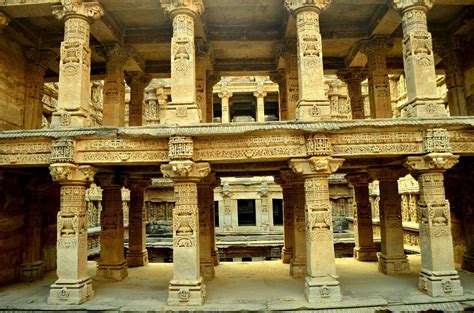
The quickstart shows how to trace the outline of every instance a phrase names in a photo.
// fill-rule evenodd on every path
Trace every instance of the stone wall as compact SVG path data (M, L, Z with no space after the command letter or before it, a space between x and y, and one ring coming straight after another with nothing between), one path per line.
M4 36L0 36L0 130L20 129L23 128L23 117L25 97L25 82L26 78L25 73L25 61L22 50L18 44L8 39Z

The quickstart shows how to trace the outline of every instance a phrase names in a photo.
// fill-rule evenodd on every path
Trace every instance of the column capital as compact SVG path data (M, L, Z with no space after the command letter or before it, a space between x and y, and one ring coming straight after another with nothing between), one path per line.
M104 10L99 2L84 2L81 0L61 0L61 5L52 7L53 11L52 13L56 18L60 20L75 17L86 19L91 23L93 19L97 19L101 18L104 14Z
M328 157L329 156L315 156L308 159L291 159L289 163L290 167L294 172L303 176L328 176L337 171L343 163L344 159Z
M139 86L143 88L146 88L152 79L152 77L148 74L138 71L132 71L127 73L126 77L126 81L129 86L132 87L132 85L137 86Z
M7 27L11 20L10 19L5 13L1 12L0 13L0 31Z
M203 178L209 175L211 169L209 163L196 163L190 160L184 160L180 161L172 161L168 164L161 164L161 171L164 177L173 179L175 181L187 181L192 180L198 181Z
M282 186L284 185L288 185L303 181L302 177L291 170L281 170L279 175L275 177L275 182L280 185Z
M97 49L97 53L103 56L106 60L106 62L115 61L119 62L120 63L125 63L130 57L131 50L124 48L119 44L117 43L115 44L106 45L101 49Z
M392 0L391 3L394 10L399 12L403 14L405 12L412 9L421 9L426 12L432 8L434 1L435 0Z
M381 53L385 54L385 53L393 48L393 39L387 36L380 35L376 35L366 39L364 39L359 42L359 50L364 54Z
M350 173L352 174L347 174L345 177L349 183L353 185L355 187L360 186L364 186L368 185L371 181L373 181L372 177L367 173Z
M108 173L100 173L96 175L96 179L102 189L114 189L121 188L128 183L128 176L126 175L118 175L112 172Z
M54 181L64 184L78 182L84 183L93 182L94 177L97 171L94 167L87 165L83 165L79 166L71 163L56 163L50 165L49 169L53 180Z
M443 172L455 166L458 162L459 156L455 155L451 153L432 153L422 156L411 156L407 158L404 164L407 169L411 171L418 172L427 172L432 171Z
M287 9L288 10L293 14L297 14L298 12L308 10L317 11L318 13L329 8L330 4L331 4L331 0L285 0L285 5Z
M219 98L229 98L233 96L233 93L229 91L222 91L218 93Z
M160 0L161 6L165 12L173 17L180 13L185 14L192 15L194 16L203 14L205 9L204 5L203 0Z
M258 90L253 93L254 97L261 98L263 98L267 96L267 91L262 90Z
M212 189L220 185L220 178L215 175L217 174L213 173L210 173L210 174L201 179L201 180L198 184L198 186L206 187L208 188L212 188Z
M358 82L365 80L367 77L367 70L366 70L361 67L351 67L346 69L340 70L337 73L338 78L346 83L352 81L360 81Z
M386 167L382 167L370 168L369 167L368 172L373 179L376 179L380 181L393 180L397 180L401 177L407 174L405 169L403 167L397 166L384 166Z

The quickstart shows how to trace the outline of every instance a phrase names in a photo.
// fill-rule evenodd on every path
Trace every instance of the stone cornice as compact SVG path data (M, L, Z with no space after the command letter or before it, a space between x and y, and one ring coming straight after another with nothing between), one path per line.
M104 14L104 10L99 2L84 2L81 0L61 0L62 6L52 6L52 14L58 19L65 19L76 16L74 17L86 18L92 20L101 18Z
M296 14L301 11L307 10L311 10L315 11L320 12L328 8L329 8L330 4L331 4L331 0L285 0L285 5L286 7L291 13Z

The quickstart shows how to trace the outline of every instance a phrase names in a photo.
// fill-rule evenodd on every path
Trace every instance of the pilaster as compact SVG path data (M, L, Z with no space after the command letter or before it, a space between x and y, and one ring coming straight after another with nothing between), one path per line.
M358 67L353 67L346 70L342 70L337 73L338 77L346 83L348 88L348 93L350 98L352 117L352 119L365 119L364 108L364 98L362 94L362 90L361 85L366 76L366 72L362 68Z
M285 61L285 83L286 87L287 119L290 120L296 120L296 110L299 98L298 71L297 43L297 39L288 39L285 43L283 54L283 57Z
M144 118L144 112L143 108L145 88L147 87L151 80L150 76L141 72L130 72L127 78L127 83L130 87L131 91L130 92L129 117L129 126L142 126Z
M151 179L143 177L128 177L127 182L130 192L129 228L129 248L127 254L127 263L128 267L135 267L146 266L148 263L148 253L146 247L146 224L145 191L151 184Z
M123 186L122 178L112 173L97 174L97 179L103 190L103 196L101 218L100 253L100 259L98 263L96 275L96 280L114 280L119 281L128 276L127 262L124 256L124 225L122 199L122 194L121 189Z
M50 172L52 179L60 184L60 210L57 216L57 273L58 279L51 287L48 299L48 304L60 304L75 305L80 304L88 300L94 296L94 292L92 288L92 282L88 274L87 265L87 220L85 194L87 185L92 182L96 171L92 166L80 166L66 162L64 163L55 163L50 166Z
M263 82L260 82L257 87L257 91L255 92L254 93L254 97L255 97L257 101L256 120L258 122L264 122L265 120L265 109L264 104L265 106L265 102L264 100L267 95L267 93L264 89L264 87Z
M355 241L354 254L354 258L360 261L377 261L376 249L373 238L372 216L371 207L369 199L369 189L368 185L372 179L370 177L367 173L355 173L346 175L346 179L354 188L355 202L356 208L354 212L354 235Z
M305 281L305 295L309 302L334 302L341 301L341 295L336 273L335 262L332 215L329 194L329 187L328 178L333 173L342 165L344 159L336 159L329 156L314 156L308 159L294 159L290 160L290 167L296 173L304 176L305 204L306 244L307 260L307 275Z
M53 6L53 15L65 23L64 39L61 44L59 72L59 85L58 104L57 111L53 113L52 122L52 127L85 127L90 126L91 122L89 119L90 111L89 103L91 98L90 81L90 75L91 53L89 44L90 34L90 25L94 19L100 18L104 12L99 2L84 2L81 0L70 1L66 0L61 0L62 6Z
M445 198L444 179L444 172L457 164L459 157L447 152L433 152L423 156L408 157L404 165L417 176L418 182L420 187L419 212L420 219L419 230L421 254L422 261L418 286L420 290L434 297L449 297L463 294L463 289L457 272L455 268L452 236L451 229L451 217L449 201Z
M392 0L392 5L395 10L399 12L402 17L404 66L408 99L406 104L402 107L408 117L423 117L427 118L447 116L447 112L444 107L444 103L437 93L437 87L433 48L431 35L428 31L426 12L433 6L433 0Z
M319 17L321 12L329 7L331 0L286 0L285 3L288 10L295 16L297 25L297 44L298 66L299 90L299 99L296 111L296 119L301 120L312 121L330 119L330 107L329 102L324 93L324 81L322 47L322 41L319 24Z
M118 44L105 47L104 55L106 60L106 75L103 88L104 97L103 110L103 126L112 126L123 127L125 122L125 76L124 69L125 63L129 57L128 52Z
M206 109L206 122L211 123L213 122L214 114L213 116L214 111L213 102L214 104L213 95L214 97L213 91L213 87L219 82L220 78L219 76L213 75L211 71L207 71L206 92L206 100L207 104Z
M165 122L168 124L175 124L182 125L199 123L201 119L199 109L196 102L196 56L194 39L195 35L194 29L197 18L204 12L203 0L193 0L179 1L161 0L161 5L165 12L171 17L173 26L173 34L171 44L171 70L172 102L165 108Z
M398 192L398 179L404 175L403 168L395 167L385 167L381 168L373 168L368 170L372 177L379 180L380 196L379 206L380 210L381 251L379 254L379 271L384 274L404 274L410 272L408 261L404 251L403 230L401 212L401 199Z
M290 264L293 257L294 247L294 209L296 198L295 182L291 179L296 175L291 171L287 170L285 171L281 171L279 176L275 177L275 182L281 186L283 192L284 216L284 246L282 250L281 256L282 262L286 264Z
M222 112L221 121L223 123L230 123L230 113L229 102L229 98L232 97L232 92L226 91L221 91L218 95L221 99L221 114Z
M381 36L374 36L369 39L360 41L359 50L367 56L368 64L368 78L369 92L370 110L371 118L392 118L393 115L392 110L389 79L387 70L385 53L393 48L393 42L389 37Z
M208 56L208 49L207 45L202 38L197 38L196 41L196 102L199 109L200 110L201 122L206 122L207 116L207 106L211 104L207 100L207 82Z

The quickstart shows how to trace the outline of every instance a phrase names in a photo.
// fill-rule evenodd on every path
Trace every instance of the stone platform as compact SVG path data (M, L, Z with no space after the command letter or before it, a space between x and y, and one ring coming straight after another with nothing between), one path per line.
M303 294L303 278L295 279L288 276L289 266L278 261L232 263L222 262L216 269L216 278L208 283L206 303L201 307L189 307L193 311L265 311L319 309L337 312L373 312L377 310L406 311L424 311L430 309L446 311L457 311L474 308L474 275L460 270L460 275L465 291L465 296L440 299L434 299L416 290L418 272L420 267L420 256L413 255L408 257L412 268L410 274L397 276L385 276L377 272L377 263L358 262L349 258L335 259L343 298L341 303L307 304ZM183 307L178 308L170 307L166 304L169 282L172 272L172 263L152 263L145 267L129 269L129 277L120 282L106 282L93 280L95 297L83 305L66 307L48 305L46 301L50 284L55 281L55 273L51 272L43 279L34 283L19 283L0 289L0 310L23 311L49 310L54 311L72 310L77 311L138 312L183 311ZM94 278L96 270L96 262L89 262L89 273Z

